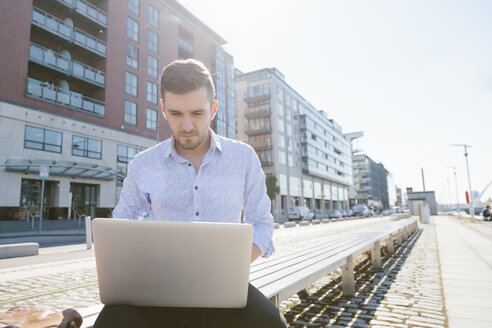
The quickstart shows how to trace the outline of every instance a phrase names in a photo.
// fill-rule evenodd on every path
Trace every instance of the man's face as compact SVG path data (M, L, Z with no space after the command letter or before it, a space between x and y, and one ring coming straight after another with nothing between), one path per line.
M162 112L168 122L175 140L177 151L181 150L193 150L198 149L200 145L207 141L209 125L216 113L217 107L217 102L215 101L211 104L206 87L203 87L194 91L184 94L179 95L168 92L164 94L165 101L161 100Z

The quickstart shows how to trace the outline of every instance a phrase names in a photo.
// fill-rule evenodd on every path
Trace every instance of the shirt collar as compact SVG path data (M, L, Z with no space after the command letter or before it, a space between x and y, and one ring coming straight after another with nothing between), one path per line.
M209 131L211 138L210 146L209 151L214 152L216 149L220 154L222 151L222 146L220 140L220 139L210 127ZM168 147L165 149L164 154L164 158L178 158L179 155L176 150L174 146L174 140L175 140L173 135L170 135L172 136L168 139L169 141Z

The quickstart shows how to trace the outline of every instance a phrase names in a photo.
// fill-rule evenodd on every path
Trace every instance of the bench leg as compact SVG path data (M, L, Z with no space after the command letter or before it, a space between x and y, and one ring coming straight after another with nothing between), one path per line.
M396 235L396 239L397 245L398 247L402 245L402 232L403 231L399 230Z
M394 253L394 247L393 238L393 234L390 234L388 238L386 243L387 245L387 250L389 255L393 255Z
M355 292L354 273L354 266L353 257L351 254L347 259L347 263L343 266L342 267L342 286L343 294L346 296L354 296Z
M371 250L371 259L372 265L374 269L381 269L382 265L381 256L381 252L380 241L376 241L372 249Z
M270 301L278 308L280 303L279 299L279 295L277 294L270 298Z

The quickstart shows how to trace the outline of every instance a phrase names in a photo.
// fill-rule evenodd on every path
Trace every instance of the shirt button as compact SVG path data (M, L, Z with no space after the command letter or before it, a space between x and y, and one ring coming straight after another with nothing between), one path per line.
M190 163L188 163L188 165L190 168L192 164Z
M197 190L198 188L198 186L195 186L194 189Z
M195 213L197 215L195 216L199 216L199 212L198 211Z

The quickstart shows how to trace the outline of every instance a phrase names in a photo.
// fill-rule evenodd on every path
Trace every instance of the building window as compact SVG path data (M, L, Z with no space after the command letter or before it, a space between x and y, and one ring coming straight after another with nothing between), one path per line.
M152 30L148 30L148 48L153 51L157 53L158 53L158 35L154 32Z
M46 151L52 152L61 153L62 149L62 133L50 130L30 126L26 126L25 131L25 140L24 147L27 148Z
M148 62L147 73L151 76L157 78L158 76L158 60L155 58L151 56L148 56Z
M99 140L87 138L79 136L73 135L72 140L72 155L85 157L92 158L101 159L102 155L102 142Z
M149 5L148 10L148 23L156 28L160 27L159 26L159 11Z
M136 69L138 69L138 62L139 52L138 48L130 44L126 44L126 64Z
M155 131L157 128L157 112L158 111L147 108L146 117L146 128Z
M138 81L138 77L135 75L131 73L127 72L125 72L125 92L136 97L137 95Z
M127 37L137 42L139 41L139 23L131 18L129 17L127 17Z
M127 166L130 161L142 150L140 149L128 146L120 145L118 143L117 150L117 168L126 173Z
M128 0L128 10L129 10L134 13L134 14L139 15L139 0Z
M137 105L136 103L125 100L124 111L124 122L129 124L136 125L137 123Z
M179 25L178 36L178 56L181 60L182 59L192 58L194 53L193 38L193 34L188 31L184 28L180 26Z
M157 104L157 84L150 82L147 81L147 101L154 104Z

